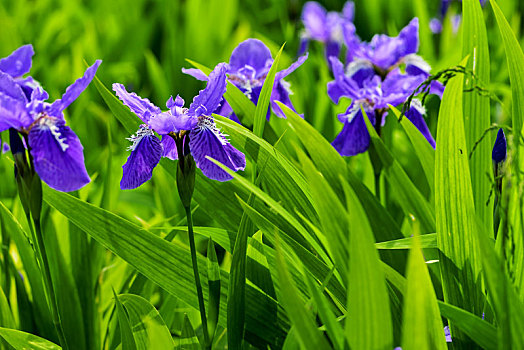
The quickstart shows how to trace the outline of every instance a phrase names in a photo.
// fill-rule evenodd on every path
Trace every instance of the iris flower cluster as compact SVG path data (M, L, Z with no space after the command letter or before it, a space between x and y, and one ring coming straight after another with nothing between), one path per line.
M408 98L430 75L430 66L417 54L419 46L418 29L418 19L414 18L395 38L382 34L374 36L370 42L362 42L353 30L345 30L344 35L347 52L345 65L335 56L329 57L335 79L327 84L328 94L334 103L338 103L342 97L349 97L352 101L345 113L340 114L338 118L344 125L342 130L334 140L333 145L342 156L351 156L364 152L369 148L370 137L364 122L363 109L378 132L384 123L390 105L396 106L405 102ZM420 100L413 99L406 116L418 129L434 148L435 142L424 120L425 110ZM432 82L430 92L439 96L443 93L443 86L438 82Z
M56 100L52 103L46 102L49 96L39 83L31 77L24 77L31 69L34 52L32 45L25 45L16 50L9 56L0 60L0 131L11 129L13 137L17 137L16 132L23 136L24 144L20 147L12 148L13 154L25 152L25 147L29 151L35 171L43 181L53 188L65 192L77 190L90 182L84 163L83 148L78 137L66 124L63 112L82 93L92 80L101 61L97 60L94 64L85 71L84 75L67 88L61 99Z

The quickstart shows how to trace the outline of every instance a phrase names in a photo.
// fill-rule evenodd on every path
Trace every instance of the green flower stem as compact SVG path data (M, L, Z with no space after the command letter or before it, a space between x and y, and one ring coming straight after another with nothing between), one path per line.
M210 339L209 337L205 307L203 294L197 262L197 256L195 242L194 237L192 215L190 207L186 205L185 209L187 218L188 235L189 239L192 262L193 269L197 291L198 300L201 318L202 327L204 336L205 349L211 349Z
M68 348L67 342L64 333L58 309L55 292L51 277L47 254L42 234L40 220L32 218L35 230L33 235L36 248L37 260L38 260L43 274L44 286L54 326L58 336L61 347L67 350Z

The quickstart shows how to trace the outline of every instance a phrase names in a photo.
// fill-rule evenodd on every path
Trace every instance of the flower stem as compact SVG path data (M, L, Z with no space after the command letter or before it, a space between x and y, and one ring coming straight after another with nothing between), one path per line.
M34 235L36 239L36 251L37 255L43 275L44 286L46 293L51 313L52 318L59 340L60 344L63 349L68 349L67 343L60 318L55 292L51 277L47 254L42 234L40 220L33 218L33 221L35 230Z
M188 235L189 239L192 262L193 269L197 291L198 300L202 326L204 337L204 349L211 349L211 347L207 324L207 320L204 301L202 288L198 269L196 248L195 243L194 237L192 215L190 207L186 205L185 209L187 218Z

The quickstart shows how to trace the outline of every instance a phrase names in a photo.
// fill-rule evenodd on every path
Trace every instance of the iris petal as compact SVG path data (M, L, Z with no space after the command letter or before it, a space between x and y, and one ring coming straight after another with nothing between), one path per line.
M433 148L435 148L436 144L434 139L430 132L428 127L424 119L425 110L420 101L415 98L412 102L410 109L406 112L406 116L424 136Z
M51 105L49 109L48 114L52 116L59 116L64 109L68 107L71 103L75 101L78 97L87 87L90 83L94 77L98 68L102 61L97 59L93 65L86 69L83 76L77 80L67 88L61 99L54 101Z
M14 51L7 57L0 59L0 71L8 74L13 77L20 77L29 72L31 68L32 64L32 56L34 55L34 51L32 45L24 45Z
M61 120L53 118L43 118L32 128L29 134L29 144L34 162L35 169L40 178L52 188L60 191L67 192L78 190L91 181L84 165L83 147L75 133Z
M349 120L345 122L343 128L332 143L333 147L343 156L353 156L364 152L369 148L370 136L365 123L364 118L360 109L359 108L355 115ZM338 117L342 119L342 115Z
M152 115L160 114L161 112L160 108L151 103L148 99L139 97L136 93L129 93L122 84L114 83L112 86L113 90L122 102L145 123L147 123Z
M188 114L191 115L200 116L202 112L197 112L200 110L205 109L207 113L206 115L210 115L218 108L223 96L226 91L227 82L226 79L227 63L219 63L210 74L206 88L199 93L193 100L189 108Z
M135 140L132 151L123 167L123 176L120 183L120 188L124 190L137 188L145 182L151 179L153 170L159 162L163 153L163 148L159 139L151 133L141 136L139 140Z

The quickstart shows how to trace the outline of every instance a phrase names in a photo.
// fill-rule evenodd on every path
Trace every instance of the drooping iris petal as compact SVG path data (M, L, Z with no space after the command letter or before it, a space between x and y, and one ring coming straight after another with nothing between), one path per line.
M159 162L163 154L163 148L160 141L147 126L142 126L138 132L131 139L134 144L130 147L131 153L123 167L123 176L120 183L120 188L124 190L129 189L133 189L138 187L145 182L151 179L153 170Z
M272 60L271 53L270 51L263 42L257 39L247 39L241 43L234 49L230 58L228 73L235 73L246 66L253 68L257 72L264 70L267 66L268 61Z
M151 103L148 99L139 97L136 93L129 93L122 84L114 83L112 87L116 94L123 103L125 105L130 108L132 112L136 114L144 123L147 123L152 115L158 114L162 113L161 112L160 108Z
M163 152L162 157L165 157L174 160L178 159L178 154L175 141L172 137L167 135L163 135L161 141L163 149Z
M436 144L434 139L431 134L427 125L424 119L425 112L425 108L421 104L420 100L414 99L411 104L410 109L406 112L406 116L424 136L433 148L435 148Z
M193 68L185 69L187 68L182 68L182 72L191 76L192 76L198 80L203 81L208 81L208 77L199 69Z
M26 127L30 125L33 121L27 112L25 104L19 100L11 97L0 92L0 131L6 130L10 128L14 128L18 130Z
M495 163L499 163L505 160L507 155L507 144L505 135L503 129L499 129L495 143L492 152L492 158Z
M226 78L227 64L220 62L210 74L206 88L199 93L193 100L189 108L188 115L197 116L204 115L211 115L218 107L226 90L227 83Z
M97 59L93 65L86 69L83 76L77 80L67 88L61 99L55 100L49 108L48 113L49 115L56 116L60 115L63 110L69 106L72 102L76 100L81 93L85 90L90 83L94 77L98 68L102 61Z
M189 145L197 167L200 168L204 175L211 179L221 181L226 181L232 179L232 177L215 164L206 158L206 155L220 162L235 171L243 170L246 164L244 154L233 147L225 138L216 127L210 118L205 118L207 119L190 133L190 141Z
M332 143L333 147L343 156L353 156L364 152L369 148L370 138L369 132L367 130L362 112L361 113L360 105L356 104L352 104L346 113L346 114L339 115L339 119L346 119L343 128ZM374 111L371 110L366 112L370 118Z
M29 136L29 145L34 162L35 170L42 180L52 188L60 191L67 192L78 190L91 181L85 167L84 161L83 148L76 134L60 119L44 117L39 120L36 125L32 127Z
M0 59L0 71L1 71L13 77L20 77L29 72L31 68L32 64L32 56L34 55L34 51L32 45L24 45L14 51L7 57Z

